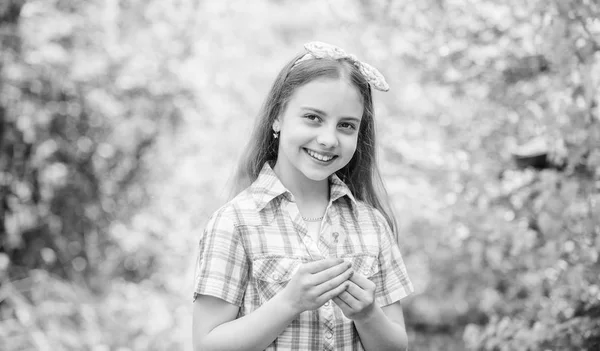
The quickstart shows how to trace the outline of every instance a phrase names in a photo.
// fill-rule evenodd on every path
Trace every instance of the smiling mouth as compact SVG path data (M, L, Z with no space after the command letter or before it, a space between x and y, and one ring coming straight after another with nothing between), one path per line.
M306 153L312 158L321 162L328 162L338 157L337 155L324 155L311 150L305 148Z

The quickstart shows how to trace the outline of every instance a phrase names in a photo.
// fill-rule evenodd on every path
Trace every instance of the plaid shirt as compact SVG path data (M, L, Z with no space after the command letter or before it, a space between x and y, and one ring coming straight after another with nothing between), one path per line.
M318 242L314 242L308 233L292 195L279 180L266 162L257 180L248 188L212 215L200 240L200 249L196 269L194 299L200 294L214 296L240 307L238 318L250 313L283 289L302 263L329 257L340 257L351 261L354 271L366 276L376 284L375 302L382 307L396 302L412 292L413 288L406 271L399 248L386 221L379 211L360 201L356 201L349 189L336 175L330 176L330 201L325 213ZM339 308L331 300L317 310L302 312L266 350L363 350L358 333L351 320L345 317Z

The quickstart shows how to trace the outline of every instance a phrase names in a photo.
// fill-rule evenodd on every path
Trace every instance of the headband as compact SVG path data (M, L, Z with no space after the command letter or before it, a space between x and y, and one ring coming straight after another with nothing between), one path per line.
M317 59L327 58L335 60L343 59L347 59L352 62L367 81L369 83L376 89L382 91L389 91L389 86L383 76L377 69L366 63L360 61L353 55L347 53L339 47L321 42L313 42L305 43L304 47L308 52L294 63L292 69L301 62L312 58Z

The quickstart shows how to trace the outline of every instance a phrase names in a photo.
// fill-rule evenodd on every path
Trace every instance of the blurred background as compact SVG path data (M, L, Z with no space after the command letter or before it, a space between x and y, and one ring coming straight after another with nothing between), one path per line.
M381 70L392 88L389 93L375 93L381 165L400 225L400 246L416 290L403 304L412 350L600 350L600 334L600 4L595 0L376 0L280 1L203 0L0 0L0 350L191 350L191 319L194 264L198 240L209 215L227 200L230 177L258 110L279 69L309 41L318 40L337 45Z

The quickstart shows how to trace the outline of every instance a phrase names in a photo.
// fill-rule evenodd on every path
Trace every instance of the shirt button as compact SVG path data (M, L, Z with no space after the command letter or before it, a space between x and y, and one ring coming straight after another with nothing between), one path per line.
M327 307L330 305L330 302L328 301L323 305Z
M328 332L327 331L326 336L327 339L331 339L333 336L334 335L330 332Z
M274 273L272 276L272 277L275 281L279 281L280 280L280 276L278 274Z

